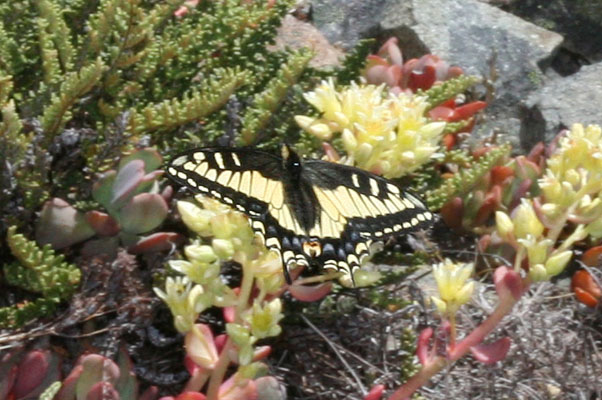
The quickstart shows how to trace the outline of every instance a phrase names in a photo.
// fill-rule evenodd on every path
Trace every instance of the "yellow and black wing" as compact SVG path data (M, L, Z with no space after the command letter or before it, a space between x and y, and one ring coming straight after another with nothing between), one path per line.
M198 193L206 194L234 207L250 216L253 230L264 239L266 247L279 253L283 260L286 278L290 280L288 270L294 264L308 264L312 261L326 268L337 269L353 276L353 271L360 266L362 257L368 254L371 243L429 226L434 217L417 197L403 191L390 181L357 168L316 160L303 161L287 146L282 147L282 157L251 149L208 148L191 150L175 157L167 168L168 176Z
M311 233L322 240L323 253L316 260L326 268L335 268L351 274L361 264L361 258L369 253L369 247L372 243L385 241L389 238L403 235L415 230L428 228L433 222L433 216L420 199L408 192L403 190L389 180L354 167L317 160L308 160L303 164L304 177L310 182L320 207L320 215Z

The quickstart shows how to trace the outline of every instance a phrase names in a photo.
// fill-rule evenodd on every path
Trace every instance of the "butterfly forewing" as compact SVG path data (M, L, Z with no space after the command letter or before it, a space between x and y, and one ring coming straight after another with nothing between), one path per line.
M197 193L206 194L245 213L251 218L253 230L264 240L266 247L280 253L286 266L290 267L292 263L306 261L298 256L302 248L301 240L292 240L295 236L302 235L302 231L286 200L285 185L287 181L286 171L282 167L282 159L271 154L255 150L245 149L213 148L203 148L189 151L174 157L167 169L168 176Z
M234 207L252 216L258 216L265 213L268 209L270 204L282 204L284 198L281 165L279 158L266 153L251 150L233 149L208 148L189 151L174 158L168 167L167 172L173 179L199 193L206 194Z

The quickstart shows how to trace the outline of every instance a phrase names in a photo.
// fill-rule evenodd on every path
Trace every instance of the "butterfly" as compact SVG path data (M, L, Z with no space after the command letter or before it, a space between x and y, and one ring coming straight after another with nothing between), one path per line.
M210 196L245 213L251 220L251 227L264 241L267 248L278 253L282 258L286 280L290 283L290 270L295 264L309 266L313 262L327 269L338 270L351 277L365 256L369 255L371 245L414 230L426 228L433 223L433 215L419 198L402 189L389 180L355 167L319 160L303 159L287 145L282 145L280 156L250 148L200 148L190 150L175 156L166 168L167 175L178 183L189 188L194 192Z

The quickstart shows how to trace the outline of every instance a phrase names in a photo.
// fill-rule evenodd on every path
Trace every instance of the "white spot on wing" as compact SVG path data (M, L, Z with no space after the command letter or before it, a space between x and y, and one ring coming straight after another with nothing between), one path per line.
M172 165L179 166L180 166L188 161L188 157L186 156L181 156L172 161Z
M267 180L261 174L257 172L252 172L252 180L253 184L251 188L251 196L263 201L265 201L264 196L265 196L266 186Z
M231 153L232 159L235 165L239 167L241 166L241 163L239 158L237 154L235 153Z
M217 171L214 169L210 169L205 175L206 178L212 181L215 181L217 177Z
M209 167L207 163L205 162L203 162L197 166L195 170L195 173L199 174L197 175L205 176L205 174L207 171Z
M239 188L237 189L246 195L250 195L251 181L251 172L247 171L246 171L242 173L242 175L241 182Z
M280 243L278 239L273 237L269 238L268 238L265 243L266 246L272 248L276 248L280 249Z
M223 157L221 153L215 153L214 156L215 161L220 169L224 169L225 168L224 165Z
M232 172L227 170L222 172L221 172L217 180L218 183L224 186L227 186L232 174Z
M373 196L378 196L380 191L378 186L378 182L374 179L372 177L369 181L371 189L371 192Z

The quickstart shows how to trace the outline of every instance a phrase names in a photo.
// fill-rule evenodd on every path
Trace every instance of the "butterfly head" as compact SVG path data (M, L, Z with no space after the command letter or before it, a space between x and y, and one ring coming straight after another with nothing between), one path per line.
M293 177L299 177L301 170L301 159L297 153L287 144L281 144L281 155L283 164L283 168L289 171Z

